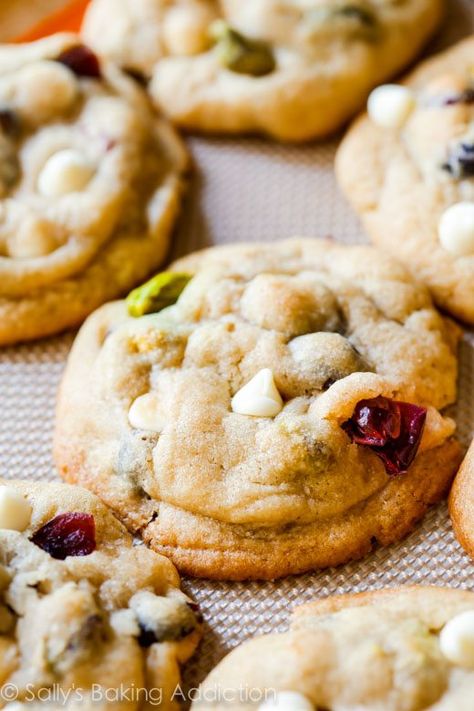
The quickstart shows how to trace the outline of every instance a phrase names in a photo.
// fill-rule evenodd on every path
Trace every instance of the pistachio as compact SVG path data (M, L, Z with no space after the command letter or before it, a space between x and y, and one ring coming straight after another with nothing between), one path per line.
M137 318L149 313L156 313L173 304L177 301L180 295L192 278L192 275L186 273L168 272L162 272L151 279L141 286L135 289L128 295L127 300L128 313L132 316Z
M136 615L140 631L138 642L143 647L148 647L155 643L180 640L192 633L196 629L198 622L195 613L185 600L159 596L147 591L143 591L134 595L130 602L130 607Z
M276 64L271 47L265 42L248 38L232 28L223 20L218 20L211 25L211 37L215 41L217 55L221 64L226 68L234 72L259 77L267 75L274 71Z

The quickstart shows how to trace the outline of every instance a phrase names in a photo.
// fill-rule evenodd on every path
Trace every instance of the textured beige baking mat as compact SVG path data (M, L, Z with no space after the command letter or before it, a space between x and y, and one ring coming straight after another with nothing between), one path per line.
M199 138L189 141L195 162L195 170L183 217L176 236L174 255L217 243L248 240L274 240L294 235L332 236L343 242L364 241L363 235L356 219L338 191L332 170L336 141L308 147L284 147L258 140L207 140ZM376 552L361 561L338 568L268 583L231 584L184 579L184 586L200 605L206 621L206 631L202 646L186 670L186 684L194 686L231 647L253 635L284 628L291 607L317 596L413 583L441 584L474 589L474 567L453 537L446 510L444 504L431 512L413 534L400 544ZM0 473L4 476L46 480L56 477L50 453L56 388L74 335L67 335L31 345L0 351ZM474 333L467 334L462 342L458 405L451 411L458 423L460 439L466 446L474 430ZM474 0L453 0L450 15L437 46L444 46L474 28Z

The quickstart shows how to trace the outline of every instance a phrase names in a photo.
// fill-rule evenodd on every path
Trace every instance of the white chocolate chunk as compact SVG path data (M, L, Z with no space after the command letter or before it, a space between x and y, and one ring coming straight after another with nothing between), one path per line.
M139 397L133 402L128 414L129 421L132 427L136 429L142 429L157 432L161 432L165 424L163 416L160 412L159 407L159 402L155 393L148 393Z
M251 416L260 417L274 417L282 410L283 404L281 396L276 387L274 380L272 371L269 369L262 369L244 386L235 394L231 402L231 406L234 413Z
M137 617L141 624L148 628L153 629L156 625L160 625L163 620L170 620L182 604L182 602L175 599L170 599L145 590L137 592L131 599L129 603L130 607Z
M27 528L30 522L32 510L30 505L24 497L13 488L4 485L0 487L0 529L7 529L22 532Z
M140 633L139 625L138 624L135 613L129 609L125 609L121 610L115 611L110 615L110 622L111 626L118 635L125 636L133 636L138 637Z
M46 221L32 215L24 220L8 242L8 248L9 256L16 259L24 259L41 257L51 253L56 249L57 245L52 225Z
M170 8L165 17L163 24L163 35L168 51L173 55L191 56L204 51L209 44L208 26L214 18L210 10L197 4L186 7L174 7Z
M88 184L94 175L95 169L91 162L80 151L73 149L64 149L51 156L47 161L40 174L38 180L38 189L41 195L48 197L59 197L71 193L83 190Z
M368 100L367 109L369 116L373 122L382 127L387 128L398 128L402 127L415 107L416 102L414 94L409 88L399 85L386 84L378 87L371 92Z
M461 202L453 205L444 212L439 223L439 238L443 247L452 254L456 256L465 256L474 254L474 202Z
M474 610L461 613L450 620L441 631L439 639L440 647L442 653L453 664L472 669L474 669Z
M311 701L304 695L298 692L290 691L281 691L274 693L269 693L264 702L259 705L258 711L314 711L314 707Z
M80 94L80 86L74 74L70 69L58 62L45 60L27 64L27 65L12 75L10 81L12 85L10 91L15 109L31 124L38 126L55 118L57 119L72 107Z

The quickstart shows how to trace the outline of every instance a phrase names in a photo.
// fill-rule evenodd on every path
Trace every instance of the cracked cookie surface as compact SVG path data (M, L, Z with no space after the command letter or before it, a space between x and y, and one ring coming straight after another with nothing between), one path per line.
M0 345L40 337L78 325L89 313L106 301L121 296L159 266L168 249L169 235L179 208L182 176L187 166L186 152L170 125L157 115L139 85L108 62L100 61L75 35L61 34L28 45L0 45Z
M360 216L373 241L404 262L430 289L439 306L468 323L474 323L474 76L473 71L474 41L472 37L421 64L403 83L413 93L414 109L400 128L383 128L365 115L356 121L341 145L336 162L336 169L340 185ZM451 239L470 229L470 246L465 244L463 253L454 253L447 248L440 233L442 221L449 208L461 203L471 216L449 229Z
M139 0L133 3L121 3L116 0L94 0L86 16L83 33L87 43L124 66L153 77L150 87L151 95L169 117L180 126L199 131L230 133L265 133L282 140L297 141L323 136L335 131L359 109L371 88L399 70L414 58L441 21L443 6L441 0L313 0L223 0L216 2L201 0Z
M139 531L151 546L169 555L179 568L198 576L222 578L271 578L316 567L334 565L365 554L376 541L386 544L403 536L432 503L444 495L460 459L452 422L436 412L455 399L457 328L435 311L426 288L414 282L401 265L371 247L346 247L322 240L297 239L269 244L241 244L207 250L183 259L171 268L193 275L175 305L139 318L128 317L124 302L107 305L90 317L75 342L61 387L56 421L55 456L61 475L69 481L81 483L97 492L134 531ZM362 443L361 433L346 428L358 405L368 399L385 411L377 412L391 456L395 451L387 440L402 436L399 407L408 407L426 414L423 436L413 437L415 459L396 466L392 477L376 431L370 434L375 451ZM254 399L268 416L257 416Z
M309 711L320 709L357 709L361 711L454 711L469 711L474 693L474 664L456 663L445 656L446 630L453 620L472 619L474 614L474 594L468 591L429 587L408 588L328 597L296 608L291 616L289 632L259 637L243 644L229 654L211 673L201 686L199 699L192 709L267 709L282 708Z
M89 491L68 485L10 481L1 486L2 502L8 495L9 511L14 507L30 513L20 525L3 519L4 509L2 504L0 539L0 686L17 689L17 702L5 705L6 694L1 696L0 709L90 708L135 711L151 707L146 702L146 693L163 693L163 708L173 711L177 707L171 696L180 679L180 666L191 656L200 638L200 626L193 603L179 589L179 577L171 561L141 545L134 545L133 538L107 508ZM79 539L88 546L78 549Z

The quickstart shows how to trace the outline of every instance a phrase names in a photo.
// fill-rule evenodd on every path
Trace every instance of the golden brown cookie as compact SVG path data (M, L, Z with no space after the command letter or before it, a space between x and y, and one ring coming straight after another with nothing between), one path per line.
M444 0L226 0L135 0L132 4L113 0L92 0L82 31L86 41L99 52L125 66L153 78L149 89L155 101L176 124L192 130L235 134L260 132L284 141L300 141L323 136L335 131L360 109L370 89L397 72L416 56L442 20Z
M207 250L184 259L129 297L128 306L121 301L102 308L88 320L75 342L61 388L56 421L55 456L62 477L95 490L132 530L140 533L152 547L169 555L179 568L195 575L217 578L272 578L317 567L335 565L367 553L377 541L385 545L405 535L431 504L444 497L459 462L459 447L453 439L454 423L436 411L455 399L457 329L434 310L426 288L415 283L397 262L370 247L346 247L320 240L296 239L268 244L240 244Z
M226 709L269 711L314 711L324 709L371 711L471 711L474 697L474 593L456 589L429 587L408 587L398 589L330 597L294 609L288 632L259 637L243 644L233 651L214 669L203 683L192 709L220 711Z
M468 323L474 322L474 38L470 37L441 54L421 64L406 80L402 86L379 87L369 98L369 114L358 119L343 141L337 156L336 169L340 185L360 216L373 241L400 259L421 279L428 285L439 306Z
M31 44L0 46L0 345L48 335L76 325L101 304L124 293L146 277L164 258L180 201L181 181L187 162L185 150L171 127L154 113L142 88L108 62L100 61L76 36L61 34Z
M474 558L474 444L471 444L455 480L450 497L450 514L456 536L461 544L469 554Z
M5 709L48 709L55 708L136 711L152 708L161 692L163 708L170 711L178 708L172 696L180 680L180 666L191 656L200 638L200 627L194 603L180 591L178 574L170 561L142 545L135 545L132 537L106 507L90 492L70 485L14 481L0 483L0 708L8 701Z

